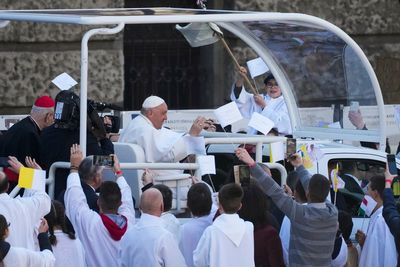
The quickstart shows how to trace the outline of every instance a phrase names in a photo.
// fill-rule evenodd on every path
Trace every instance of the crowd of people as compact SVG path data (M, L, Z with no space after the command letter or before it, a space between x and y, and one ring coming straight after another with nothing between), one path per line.
M93 110L88 113L92 124L87 129L93 141L88 143L88 157L84 158L80 147L77 143L77 128L65 129L53 121L54 111L64 92L54 100L46 96L38 98L33 105L30 116L15 125L2 137L0 145L1 156L8 157L8 165L0 174L0 261L3 266L91 266L161 266L180 267L277 266L376 266L389 267L398 265L398 250L400 246L400 215L396 207L391 185L395 176L386 171L385 176L372 175L364 186L366 192L375 202L367 232L357 231L357 246L350 238L353 225L349 213L354 207L343 207L328 200L332 187L330 179L320 174L311 175L304 166L301 155L292 154L287 159L294 169L288 176L287 183L283 188L274 180L268 168L254 160L246 149L240 147L235 150L236 158L249 168L251 176L248 182L224 184L217 193L199 178L191 177L185 197L191 217L182 224L171 211L174 200L174 191L157 181L157 177L166 173L148 171L144 172L142 193L139 201L140 215L136 216L132 194L112 145L101 128ZM169 110L164 100L156 96L151 96L144 100L141 112L120 135L119 142L135 143L143 148L147 162L178 162L188 157L187 138L198 138L202 130L212 127L210 121L199 116L185 135L162 127ZM269 75L265 80L266 94L253 96L245 91L241 77L234 84L231 97L236 101L243 115L258 112L274 121L277 135L292 134L285 104L280 89L273 76ZM58 182L55 200L51 200L43 185L40 189L25 189L22 196L12 198L9 194L11 187L17 183L21 167L26 166L35 169L48 169L52 162L60 160L70 161L70 169L55 175ZM104 182L102 174L104 167L96 164L91 155L112 155L114 180ZM277 216L270 206L274 206L283 216ZM58 145L60 149L46 153ZM240 75L247 75L244 67Z

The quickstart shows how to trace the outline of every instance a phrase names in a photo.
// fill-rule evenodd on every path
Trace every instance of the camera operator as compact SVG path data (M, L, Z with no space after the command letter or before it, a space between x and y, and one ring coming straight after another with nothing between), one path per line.
M42 145L40 155L40 159L44 169L48 171L53 163L58 161L69 162L70 148L72 144L79 143L79 97L74 93L70 91L61 91L55 98L56 105L55 108L55 123L43 131L41 135L41 139ZM105 127L103 121L98 115L96 111L89 102L88 108L87 141L87 155L109 155L114 153L114 148L112 143L107 137ZM57 169L55 177L55 195L56 199L60 193L66 188L66 179L69 173L68 169Z

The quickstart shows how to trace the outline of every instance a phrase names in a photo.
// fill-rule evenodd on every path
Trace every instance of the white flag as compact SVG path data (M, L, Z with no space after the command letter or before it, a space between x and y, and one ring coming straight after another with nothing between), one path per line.
M262 59L263 58L258 57L258 58L248 61L247 64L248 70L249 68L250 76L253 78L263 74L269 71L269 69L268 67Z

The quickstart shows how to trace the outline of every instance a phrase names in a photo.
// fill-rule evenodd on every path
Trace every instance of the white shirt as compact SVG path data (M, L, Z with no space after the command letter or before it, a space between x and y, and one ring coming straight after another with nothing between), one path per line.
M86 267L85 256L85 252L83 246L81 242L78 238L74 239L70 239L67 234L64 233L60 230L54 230L54 234L56 237L57 243L52 248L54 255L56 259L55 263L55 267Z
M263 109L255 103L254 99L254 95L249 93L243 87L238 98L236 98L232 88L231 97L230 95L231 100L236 102L241 113L244 118L250 119L253 113L255 112L259 113L273 121L275 125L274 128L276 128L279 133L285 135L292 134L292 130L290 120L288 113L287 107L285 102L283 96L273 99L267 95L263 95L264 99L266 103L266 107ZM250 134L254 134L257 132L255 129L248 127L250 128L246 131Z
M397 253L394 238L384 220L382 213L384 207L379 207L371 216L369 223L365 241L364 245L359 253L359 266L368 267L393 267L397 266Z
M35 232L36 225L40 222L40 219L50 212L51 199L44 191L29 190L25 190L24 197L11 198L7 193L0 194L0 214L4 215L6 219L10 224L10 233L8 237L5 241L9 242L11 246L26 248L30 250L37 250L35 243L37 239L37 235Z
M253 226L251 222L244 221L236 214L222 214L216 218L212 225L206 228L193 254L193 258L194 266L199 267L244 267L242 266L250 267L255 266L254 259L254 247Z
M24 248L11 246L9 251L3 260L4 267L53 267L55 263L55 258L52 252L46 249L42 251L34 251Z
M156 266L171 267L181 267L186 265L182 255L179 250L177 243L171 233L164 228L162 224L162 220L158 217L144 213L143 212L141 217L137 224L126 233L122 239L119 255L118 266L122 267L145 266L158 267Z
M180 237L179 247L185 259L186 263L188 267L194 267L193 258L193 253L196 248L201 237L206 228L212 224L212 218L209 214L205 216L193 218L181 226L181 230ZM214 215L215 215L215 211L214 213L209 213Z
M187 156L186 146L183 137L184 133L177 133L166 128L156 129L148 118L140 114L131 121L126 129L121 134L118 142L123 142L136 144L142 147L145 154L146 162L154 163L155 162L163 162L170 163L177 162L183 159ZM154 171L159 174L160 174L160 171ZM166 174L169 172L164 172L161 174Z
M84 194L81 185L78 173L74 172L69 174L67 181L67 187L64 199L65 199L66 211L67 216L70 220L78 236L82 243L86 253L86 262L89 267L102 267L117 266L117 256L119 247L121 242L112 239L99 214L89 208ZM122 176L117 178L117 184L121 190L122 198L122 204L119 208L118 213L125 216L128 220L128 229L133 226L135 222L133 202L130 187Z
M178 243L179 240L180 230L180 223L178 219L172 214L169 212L164 212L161 214L161 218L164 228L170 232Z
M336 258L332 260L331 266L334 267L342 267L346 265L348 256L348 250L347 245L345 241L342 236L342 242L341 247L339 253Z

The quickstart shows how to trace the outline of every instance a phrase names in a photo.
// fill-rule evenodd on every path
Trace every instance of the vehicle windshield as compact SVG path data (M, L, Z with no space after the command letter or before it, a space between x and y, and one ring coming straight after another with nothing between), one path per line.
M337 122L344 128L355 129L348 119L348 113L352 102L358 102L352 105L359 105L361 113L369 120L368 129L378 128L379 119L375 94L372 84L367 71L353 49L334 33L316 26L297 23L265 22L244 22L245 26L261 41L280 67L290 84L298 109L299 107L301 125L308 127L331 127L336 122L335 128L339 128Z

